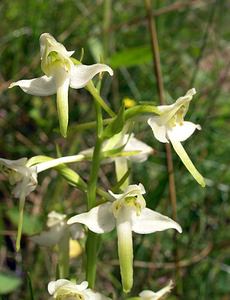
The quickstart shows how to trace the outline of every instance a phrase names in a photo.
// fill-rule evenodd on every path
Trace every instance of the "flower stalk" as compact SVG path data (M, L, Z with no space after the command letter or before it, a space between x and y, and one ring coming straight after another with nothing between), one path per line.
M69 276L69 254L70 250L69 247L70 233L66 231L65 235L61 238L59 243L58 246L58 258L59 274L60 278L68 278Z
M103 127L103 123L102 112L100 104L95 100L95 105L97 125L96 129L97 133L96 142L93 154L92 165L88 186L87 195L87 204L88 210L92 209L96 204L96 193L97 187L98 173L100 165L101 157L101 151L103 139L102 140ZM94 288L95 283L96 271L97 252L100 239L99 235L89 230L86 243L87 262L86 267L86 278L89 284L89 288ZM96 94L99 94L97 90Z

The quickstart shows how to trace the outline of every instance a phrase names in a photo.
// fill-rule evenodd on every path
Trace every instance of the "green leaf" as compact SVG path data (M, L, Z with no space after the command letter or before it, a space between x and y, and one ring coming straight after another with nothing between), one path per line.
M109 138L122 131L123 127L124 127L125 119L125 108L123 103L122 105L118 113L118 114L112 121L105 129L103 133L103 138Z
M152 60L152 56L151 49L149 45L146 45L138 47L128 48L116 53L110 57L109 62L109 63L112 68L127 67L139 65L150 62Z
M28 235L32 235L42 230L42 223L39 218L33 215L29 215L29 214L24 212L23 222L22 231L23 233ZM8 210L6 214L14 225L17 226L18 224L19 216L19 212L17 208L13 208L9 210Z
M7 294L12 292L18 288L21 284L22 283L21 279L14 276L2 273L0 273L0 294Z

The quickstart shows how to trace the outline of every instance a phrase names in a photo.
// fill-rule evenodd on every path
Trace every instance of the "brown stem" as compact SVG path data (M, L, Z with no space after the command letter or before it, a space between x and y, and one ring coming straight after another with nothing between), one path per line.
M152 51L154 72L156 77L157 89L161 105L165 105L164 96L164 89L163 78L161 70L160 55L158 40L154 14L153 13L151 5L151 0L145 0L145 4L147 13L148 26L150 34ZM167 165L169 180L169 196L172 208L172 215L174 220L178 219L177 218L177 212L176 191L172 157L171 148L170 144L165 143L165 146ZM180 267L178 263L178 254L176 234L174 234L175 251L174 253L176 272L176 277L179 278L180 276Z

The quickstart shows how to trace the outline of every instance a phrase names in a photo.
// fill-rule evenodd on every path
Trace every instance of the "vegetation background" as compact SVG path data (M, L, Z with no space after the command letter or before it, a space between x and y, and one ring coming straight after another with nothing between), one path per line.
M228 11L230 7L227 0L205 0L175 1L152 1L152 11L156 19L166 100L168 104L186 93L189 88L196 87L197 94L191 104L187 118L202 125L202 130L185 143L185 147L196 166L207 179L207 188L200 188L173 152L177 198L177 218L183 229L183 234L178 235L176 244L172 231L143 236L135 235L135 271L134 286L131 295L136 295L143 289L159 290L170 278L176 279L177 286L168 299L197 299L228 300L230 296L230 232L229 228L230 214L229 198L230 188L230 135L229 70L230 64ZM49 32L69 50L76 49L75 57L79 58L84 47L84 63L90 64L100 60L98 53L103 54L104 61L116 71L112 80L106 76L103 83L102 93L116 112L125 97L139 101L152 101L159 105L155 76L153 71L151 46L144 1L112 0L36 0L0 1L0 157L14 159L42 154L56 157L58 148L64 156L74 154L94 144L94 131L81 131L77 124L94 120L91 96L83 89L70 91L70 126L68 138L63 140L58 131L55 97L40 98L25 94L19 88L7 89L11 81L40 76L39 37L42 32ZM34 291L34 299L48 299L47 284L55 274L55 250L41 249L29 240L29 236L40 231L45 225L48 212L55 210L69 214L84 209L84 198L81 192L70 186L53 171L39 175L39 186L27 199L21 252L16 254L14 244L17 225L17 200L12 197L10 185L4 176L0 174L0 293L3 299L31 299L29 285L31 280ZM132 174L134 183L142 182L147 190L147 205L167 215L173 216L168 194L168 177L164 147L153 138L151 130L146 124L138 123L135 129L137 136L155 149L154 154L143 164L134 164ZM99 256L100 261L97 276L97 289L105 294L122 299L117 260L115 233L105 235ZM112 165L104 165L100 173L100 181L106 190L114 180ZM71 259L71 274L82 280L82 255ZM89 164L72 165L84 178L88 178ZM179 263L175 264L175 248L177 249Z

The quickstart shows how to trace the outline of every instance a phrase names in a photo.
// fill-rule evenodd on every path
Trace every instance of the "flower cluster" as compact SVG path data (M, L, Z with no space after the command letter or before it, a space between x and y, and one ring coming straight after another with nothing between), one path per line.
M128 293L133 285L133 241L132 232L140 234L148 234L173 228L181 234L182 228L177 222L162 214L148 208L144 196L146 192L142 183L132 184L129 174L130 166L134 163L144 163L153 152L152 147L137 139L130 130L130 124L137 121L136 116L141 116L143 111L143 105L136 105L126 110L122 107L116 116L101 97L99 92L92 81L94 76L103 72L107 72L112 76L114 71L107 65L98 63L88 66L73 58L74 51L69 51L48 33L43 33L40 38L41 68L45 75L38 78L13 82L10 87L18 86L25 92L32 95L43 96L57 95L57 108L61 135L66 138L68 126L68 88L78 89L85 87L91 94L95 101L97 119L95 123L96 133L96 140L95 147L83 150L78 155L53 158L45 156L36 156L30 159L24 158L16 160L0 159L1 170L8 176L10 183L15 185L13 195L20 199L19 220L17 241L16 245L19 251L23 217L23 210L25 198L36 189L39 173L52 168L58 168L71 185L75 185L87 194L87 211L70 217L53 211L49 213L47 224L48 230L32 237L30 239L41 246L56 247L59 257L59 273L61 278L48 284L48 291L52 299L63 300L71 300L110 299L93 290L96 273L96 265L98 246L98 235L116 230L121 279L124 292ZM185 96L178 98L174 104L154 107L147 106L150 116L147 123L151 128L155 139L162 143L171 143L174 149L190 173L201 186L205 187L205 181L188 156L181 143L190 137L196 129L201 130L200 125L183 120L192 99L196 92L194 88L187 92ZM85 233L87 237L86 246L86 280L78 285L64 278L70 278L69 269L69 244L70 238L81 238ZM115 163L116 185L108 191L98 186L97 182L100 164L111 163ZM65 165L69 163L76 163L84 160L90 161L92 165L88 182L84 181L78 174ZM171 280L168 285L157 292L145 290L140 293L138 299L149 300L161 299L174 287ZM103 123L101 107L112 116L107 123ZM83 234L82 224L87 227ZM100 195L100 201L96 198Z

